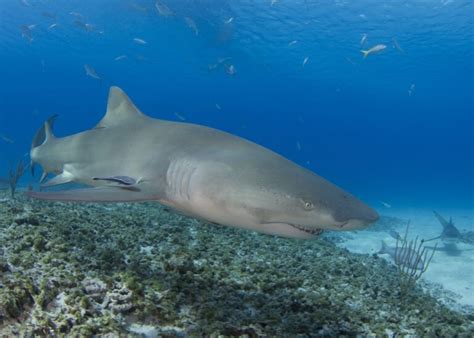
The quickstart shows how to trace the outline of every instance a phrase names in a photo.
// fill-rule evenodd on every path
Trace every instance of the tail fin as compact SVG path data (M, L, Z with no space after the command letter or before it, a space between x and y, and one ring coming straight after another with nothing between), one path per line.
M383 254L388 253L387 249L387 245L384 240L381 240L381 247L378 253L379 254Z
M371 50L361 50L361 53L363 53L363 57L365 58L369 55L370 51Z

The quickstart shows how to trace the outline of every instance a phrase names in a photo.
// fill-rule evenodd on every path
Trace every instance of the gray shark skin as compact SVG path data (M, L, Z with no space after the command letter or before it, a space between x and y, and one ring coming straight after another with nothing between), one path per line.
M41 165L44 171L42 182L48 172L58 175L41 186L46 187L72 182L83 184L91 187L73 190L29 192L30 197L47 200L115 202L153 200L187 215L215 223L249 229L264 233L295 238L310 238L324 230L350 230L364 227L377 220L379 214L353 196L312 172L259 145L225 132L199 125L154 119L140 112L121 89L111 86L106 114L96 127L90 130L58 139L53 135L50 121L44 124L44 140L34 140L30 154L32 161Z

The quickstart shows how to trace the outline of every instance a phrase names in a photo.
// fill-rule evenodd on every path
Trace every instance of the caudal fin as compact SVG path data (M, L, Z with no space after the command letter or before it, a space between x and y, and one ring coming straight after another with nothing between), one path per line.
M388 253L387 249L387 245L384 240L381 240L381 247L378 253L379 254L383 254Z
M361 50L361 53L363 53L363 57L365 58L369 55L370 51L368 50Z

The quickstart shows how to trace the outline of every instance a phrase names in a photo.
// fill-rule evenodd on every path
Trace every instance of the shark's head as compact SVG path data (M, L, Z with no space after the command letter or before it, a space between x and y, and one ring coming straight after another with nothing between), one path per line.
M209 195L222 202L217 204L215 213L219 213L223 216L216 218L216 222L229 225L233 224L265 233L287 237L308 238L318 234L325 230L334 230L339 231L360 229L378 220L379 216L377 212L355 197L326 180L310 171L300 167L291 162L281 161L279 167L273 167L269 170L264 170L249 168L249 174L237 175L231 170L232 179L226 175L224 186L215 174L207 185L210 190ZM212 189L213 182L218 182Z
M324 230L348 231L363 228L378 220L379 216L377 212L358 199L322 178L309 172L305 185L298 184L298 180L290 181L275 188L264 198L268 201L274 201L270 204L261 200L265 214L262 224L266 232L272 232L278 235L297 237L317 234Z

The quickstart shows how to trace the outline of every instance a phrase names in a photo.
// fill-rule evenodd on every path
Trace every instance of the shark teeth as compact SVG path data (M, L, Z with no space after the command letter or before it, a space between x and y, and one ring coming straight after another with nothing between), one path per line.
M307 227L293 224L289 224L293 227L297 229L313 235L318 235L322 233L323 231L322 229L316 228Z

